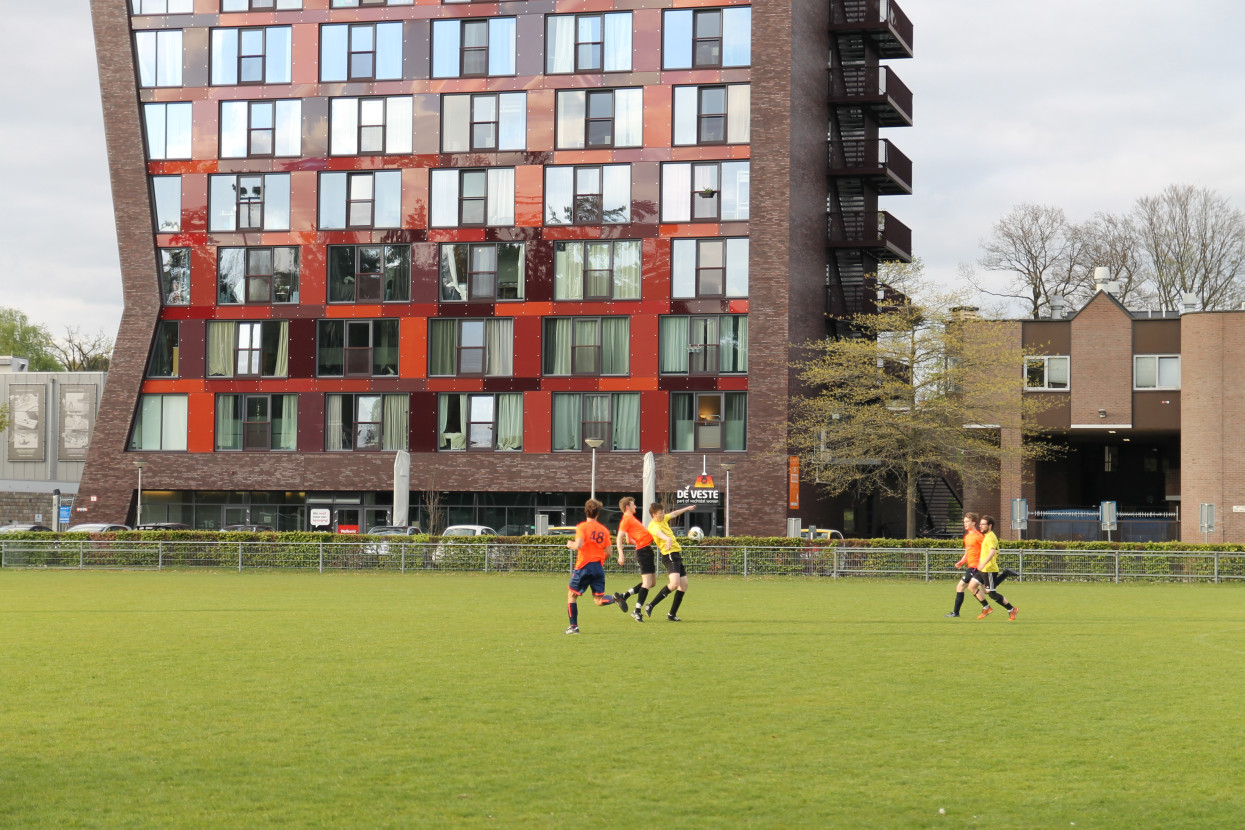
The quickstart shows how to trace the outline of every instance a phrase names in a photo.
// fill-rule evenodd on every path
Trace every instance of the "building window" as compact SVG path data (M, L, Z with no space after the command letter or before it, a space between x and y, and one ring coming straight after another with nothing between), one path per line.
M148 159L153 160L180 159L188 159L192 156L191 140L192 106L188 101L180 103L157 103L144 105L144 117Z
M405 394L328 394L326 398L325 435L327 451L394 451L407 449L409 428L409 396Z
M266 305L284 303L297 303L299 299L299 248L295 246L284 247L218 248L218 303L223 305L236 304L251 304Z
M457 243L442 245L440 251L440 288L439 299L444 302L517 300L524 299L524 245L520 243Z
M514 224L514 168L489 168L485 169L432 169L430 176L431 201L430 222L431 227L508 226Z
M218 321L212 320L207 323L207 376L213 378L288 377L289 350L288 321Z
M216 451L292 451L297 449L297 395L291 394L230 394L216 396L216 416L215 421Z
M178 376L179 338L179 323L175 321L162 321L158 323L150 355L147 373L147 377L174 378Z
M213 29L211 33L211 85L263 84L287 84L291 82L291 26L277 27L235 28Z
M276 101L226 101L221 103L219 153L221 158L273 157L295 157L301 155L301 100L280 100Z
M432 24L432 74L434 78L495 76L514 75L516 71L516 18L511 17L435 20Z
M330 100L330 155L339 156L397 154L409 154L412 150L413 98L409 95L383 98L335 98Z
M132 0L131 4L132 14L139 15L189 14L193 12L193 0Z
M185 451L187 447L188 395L145 394L140 396L138 409L129 446L129 450L175 451Z
M523 427L523 395L518 393L499 394L439 394L438 421L438 451L518 451L522 449Z
M490 93L442 95L442 152L497 151L520 151L526 148L526 93Z
M547 32L547 74L561 74L583 72L603 72L630 71L632 67L632 23L630 11L603 14L551 15L546 18Z
M710 86L680 86L674 88L673 107L673 145L747 144L750 140L750 86L745 84Z
M412 5L413 0L331 0L330 8L353 8L379 6L389 6Z
M671 451L742 451L746 449L747 394L742 392L688 392L671 394Z
M321 26L321 48L320 73L322 82L340 82L362 80L395 80L403 78L403 24L399 22L380 23L332 24Z
M1177 390L1181 387L1180 355L1134 355L1134 388L1140 390L1144 389Z
M671 268L672 297L678 299L713 298L744 298L748 296L749 258L749 238L676 239L672 241Z
M610 90L562 90L557 93L557 149L587 149L642 146L643 113L641 88Z
M429 321L429 376L513 376L513 360L514 350L512 318L492 318L487 320L434 318Z
M747 5L727 8L695 10L688 9L666 10L663 15L663 69L719 68L750 65L751 29L751 9Z
M749 217L749 192L750 172L749 161L735 162L671 163L662 165L662 222L713 221L747 221Z
M181 189L181 176L150 176L153 197L156 228L156 233L175 233L181 231L181 210L182 206Z
M659 327L660 355L660 371L664 374L714 375L747 373L748 367L748 315L714 315L710 316L661 316Z
M333 303L408 302L410 297L410 246L402 245L331 246L328 253L328 300Z
M209 231L289 230L290 204L290 174L210 175L209 192Z
M182 87L182 30L160 30L158 31L141 31L135 33L135 40L140 82L140 87Z
M574 317L546 318L544 322L544 360L543 373L547 376L570 375L627 375L629 371L629 316L614 317Z
M588 225L629 223L631 219L631 192L630 165L626 164L582 166L549 166L545 168L545 216L547 225Z
M190 248L165 248L159 249L160 267L160 285L163 304L167 306L188 305L190 297Z
M322 320L318 322L317 347L317 375L324 377L360 377L397 376L399 367L399 321L394 319L378 320Z
M1070 358L1066 356L1035 356L1025 358L1026 376L1026 388L1030 390L1069 390L1069 364Z
M221 0L221 12L230 12L261 11L270 10L298 10L302 8L302 0Z
M585 451L585 439L598 438L602 440L601 451L638 451L640 428L640 395L636 393L584 393L553 393L552 450L557 451Z
M401 207L402 175L400 169L374 172L325 172L320 174L319 225L320 229L397 228L401 226Z
M641 243L638 239L594 242L554 242L554 300L588 300L639 299L641 283Z

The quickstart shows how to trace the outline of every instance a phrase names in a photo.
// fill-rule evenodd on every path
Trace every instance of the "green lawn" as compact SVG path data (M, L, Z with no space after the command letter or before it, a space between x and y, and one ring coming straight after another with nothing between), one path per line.
M693 578L681 625L655 618L641 625L615 610L580 602L580 637L565 636L565 575L12 571L0 571L0 827L620 827L654 830L682 827L1229 827L1245 825L1245 706L1245 585L1007 584L1021 618L949 619L953 582L747 580Z

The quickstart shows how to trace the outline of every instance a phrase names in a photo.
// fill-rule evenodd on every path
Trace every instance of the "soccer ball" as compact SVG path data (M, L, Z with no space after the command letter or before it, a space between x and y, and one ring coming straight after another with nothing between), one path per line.
M688 536L690 539L697 540L703 539L705 535L702 529L694 525L688 532Z

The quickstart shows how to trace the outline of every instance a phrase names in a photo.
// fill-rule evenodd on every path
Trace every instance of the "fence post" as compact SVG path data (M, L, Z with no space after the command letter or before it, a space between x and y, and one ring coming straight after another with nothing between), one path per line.
M241 573L243 566L243 546L242 542L238 542L238 572Z
M7 563L7 543L0 541L0 569L4 568Z
M748 553L749 549L746 545L743 550L743 577L747 579L748 573Z
M1219 552L1217 551L1213 553L1214 563L1214 583L1217 584L1219 583Z
M318 568L319 573L323 573L324 565L324 543L322 538L318 545L318 553L319 557Z
M1024 576L1024 567L1023 562L1024 554L1024 550L1020 549L1018 552L1018 575L1017 579L1019 582L1023 582Z
M1119 584L1119 569L1120 551L1116 550L1114 553L1114 580L1116 584Z
M925 581L930 583L930 552L927 547L924 552Z
M158 560L157 569L162 571L163 549L163 542L158 540Z
M489 556L491 544L487 543L484 546L483 557L484 567L483 571L487 574L489 566Z
M407 544L405 541L401 543L401 556L400 573L405 573L405 564Z
M84 550L85 542L79 541L79 568L80 570L84 568Z

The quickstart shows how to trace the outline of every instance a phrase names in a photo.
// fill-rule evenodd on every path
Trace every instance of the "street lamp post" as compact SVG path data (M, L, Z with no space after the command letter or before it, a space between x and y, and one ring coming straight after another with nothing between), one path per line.
M599 438L589 438L584 441L591 448L592 452L591 492L591 498L595 501L595 487L596 465L595 457L597 448L603 444L603 439Z
M726 472L725 504L724 513L724 530L725 536L730 537L730 472L735 466L733 462L726 462L721 464L722 469Z
M143 490L142 477L143 468L147 462L139 460L132 462L138 471L138 479L137 502L135 522L136 529L141 523L142 494Z

